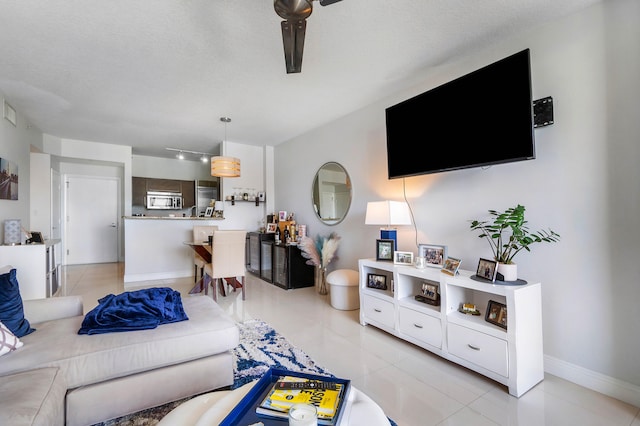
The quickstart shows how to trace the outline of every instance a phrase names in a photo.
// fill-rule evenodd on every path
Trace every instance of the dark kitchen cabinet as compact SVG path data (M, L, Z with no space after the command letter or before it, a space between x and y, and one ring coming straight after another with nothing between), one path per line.
M290 289L314 286L314 266L306 264L307 259L303 257L301 251L297 245L273 244L273 250L272 254L273 262L273 284L286 289Z
M180 193L182 190L182 181L178 180L165 179L147 178L147 191L158 192L167 192Z
M196 205L195 192L195 181L181 181L181 191L183 199L183 208L190 208Z
M147 183L147 178L137 177L132 177L132 206L145 206L145 199L147 191L146 187Z
M132 206L145 206L147 192L168 192L181 193L183 198L182 208L189 208L195 205L196 201L195 196L195 181L180 180L162 179L139 177L132 177Z

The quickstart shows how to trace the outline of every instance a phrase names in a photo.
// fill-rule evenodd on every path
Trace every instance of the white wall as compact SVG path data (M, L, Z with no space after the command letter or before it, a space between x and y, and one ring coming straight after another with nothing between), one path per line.
M29 172L30 178L30 194L29 198L30 208L30 231L38 231L42 232L45 239L50 238L51 232L51 165L51 156L47 154L32 152L30 155Z
M295 212L298 222L307 224L311 236L336 231L342 238L335 267L357 269L357 258L373 257L378 227L363 225L367 201L407 198L413 210L417 232L411 226L399 229L399 250L417 252L416 243L447 244L450 255L461 258L463 269L475 270L479 257L488 257L491 253L486 243L469 230L469 220L487 217L487 209L502 210L520 203L527 207L527 219L533 230L550 227L562 235L561 243L538 245L516 257L521 279L542 282L545 367L546 371L640 406L640 341L634 332L640 328L640 180L638 175L640 122L640 25L640 1L620 0L598 4L574 15L465 57L456 58L436 68L424 70L424 83L275 147L276 208ZM533 99L553 96L555 124L535 130L537 158L531 161L388 181L386 176L385 108L525 48L531 48ZM312 210L310 190L315 171L326 161L336 161L345 166L352 179L354 199L346 219L332 228L317 221ZM466 141L448 141L446 137L434 140L462 150ZM433 141L407 141L409 156L412 148L420 148ZM491 128L479 129L477 143L491 136Z
M29 157L31 149L37 150L42 148L42 133L30 123L11 99L0 93L0 108L4 108L4 99L16 110L16 127L0 115L0 158L7 159L17 164L19 177L18 190L18 200L8 200L0 199L0 244L4 243L4 219L20 219L22 226L26 229L30 229L30 165ZM0 266L2 266L2 259L0 259Z
M265 166L265 160L268 150L266 148L224 141L221 146L221 155L239 158L241 163L241 176L237 178L221 178L221 199L223 200L225 220L219 225L220 229L243 229L249 231L257 231L266 215L266 203L261 203L256 207L255 202L235 201L235 205L225 199L229 196L236 195L246 192L250 193L254 191L266 191L265 178L267 171L272 166ZM274 194L266 193L267 199ZM215 207L218 209L218 202Z
M204 163L200 161L183 160L133 155L132 158L132 176L151 178L158 178L182 180L211 180L210 169L210 162Z

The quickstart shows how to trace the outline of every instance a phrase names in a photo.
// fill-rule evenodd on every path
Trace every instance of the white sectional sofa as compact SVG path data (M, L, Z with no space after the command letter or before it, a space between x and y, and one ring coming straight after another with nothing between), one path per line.
M0 360L0 424L23 425L57 425L82 426L96 423L215 389L227 387L233 383L233 362L231 352L239 343L239 332L236 323L210 298L203 296L186 296L181 299L189 320L161 325L154 329L91 335L79 335L78 331L84 318L81 297L61 297L24 301L25 316L37 331L20 338L24 346L5 355Z

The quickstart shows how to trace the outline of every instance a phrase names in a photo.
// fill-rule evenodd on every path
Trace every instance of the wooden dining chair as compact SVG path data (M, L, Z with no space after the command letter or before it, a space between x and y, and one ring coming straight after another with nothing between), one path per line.
M242 299L245 300L245 272L246 274L245 259L246 230L216 230L213 235L212 256L211 263L204 265L204 273L210 278L213 286L213 299L217 300L218 287L221 287L221 293L225 295L224 288L224 284L221 280L226 279L228 287L233 285L233 292L236 288L237 277L241 278L240 284L242 293ZM208 283L206 287L208 290Z
M214 231L218 229L218 226L198 225L193 225L193 242L197 243L200 242L208 241L208 236L212 235ZM194 282L198 282L198 279L204 277L204 267L206 263L198 254L194 252L194 278L195 278Z

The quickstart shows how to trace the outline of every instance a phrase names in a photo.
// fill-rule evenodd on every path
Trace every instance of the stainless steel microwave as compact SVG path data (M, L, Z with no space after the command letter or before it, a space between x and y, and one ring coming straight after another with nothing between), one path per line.
M147 195L145 199L145 207L148 209L171 209L178 210L182 209L183 199L181 193L153 192L147 192Z

